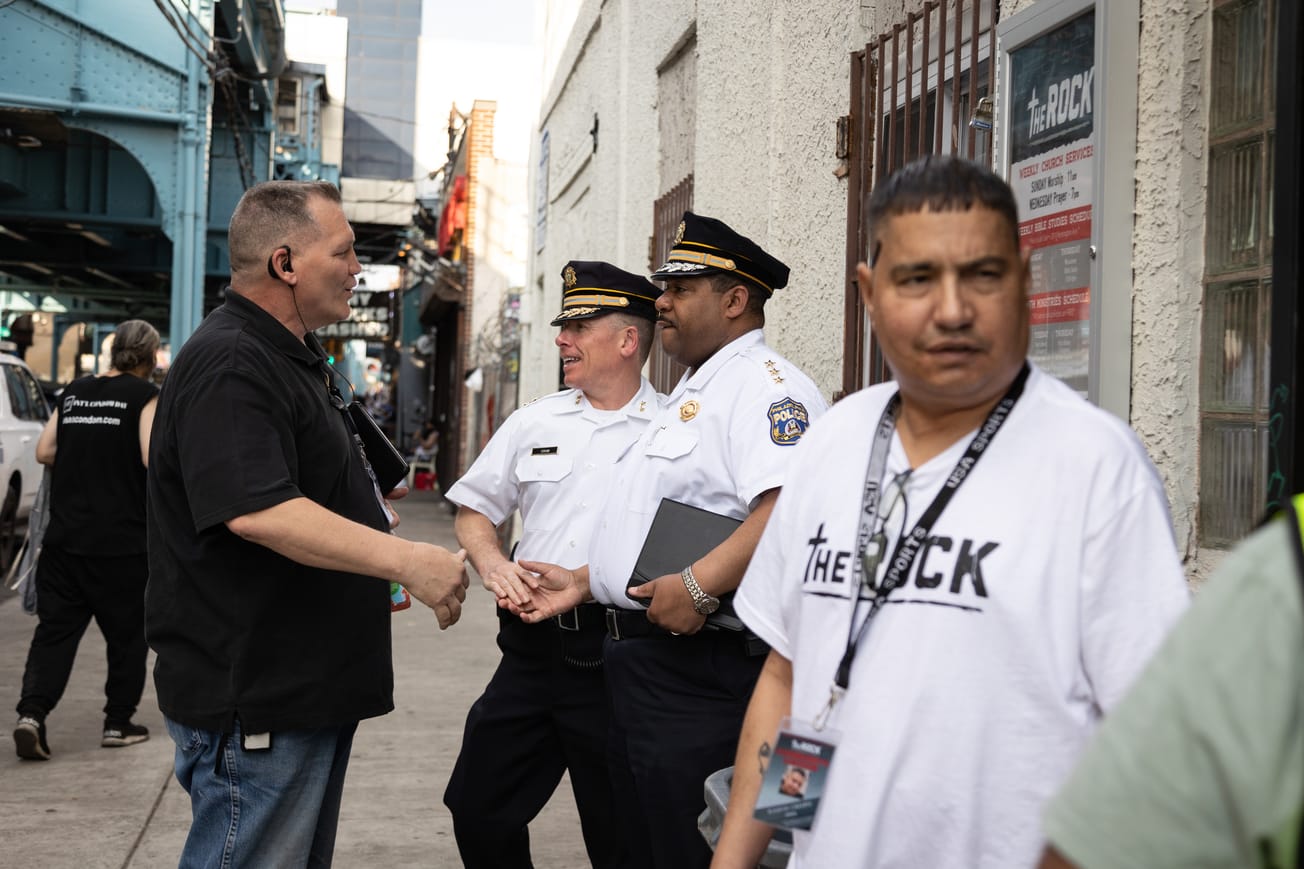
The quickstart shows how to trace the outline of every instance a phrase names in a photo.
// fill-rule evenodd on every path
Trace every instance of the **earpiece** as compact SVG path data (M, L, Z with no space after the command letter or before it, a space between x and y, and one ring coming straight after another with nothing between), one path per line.
M287 245L283 245L276 249L279 250L284 249L286 256L282 268L286 273L292 273L293 269L291 255L291 248ZM282 280L281 276L277 273L275 265L275 250L268 260L267 265L267 270L270 277L276 280Z

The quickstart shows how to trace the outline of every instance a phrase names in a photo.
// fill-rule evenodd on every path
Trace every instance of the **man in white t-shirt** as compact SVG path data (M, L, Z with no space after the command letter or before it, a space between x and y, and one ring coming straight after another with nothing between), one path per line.
M870 263L857 269L862 297L895 382L871 387L837 404L796 449L776 506L740 587L736 608L746 624L773 647L750 703L739 745L731 798L714 866L755 866L773 830L753 818L765 762L806 764L824 777L819 802L806 804L814 824L795 832L793 867L1032 866L1041 847L1040 806L1062 782L1100 717L1118 700L1186 605L1188 596L1160 481L1142 446L1128 428L1028 362L1028 257L1020 254L1016 205L1007 183L983 167L944 155L914 162L877 187L870 204ZM826 770L804 748L821 741L838 743Z

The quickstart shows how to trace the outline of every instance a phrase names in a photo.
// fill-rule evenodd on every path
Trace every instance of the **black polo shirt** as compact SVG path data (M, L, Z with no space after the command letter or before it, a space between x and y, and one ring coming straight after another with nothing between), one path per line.
M389 527L341 412L332 403L325 379L324 354L312 335L306 346L261 308L228 289L225 303L206 318L177 356L161 390L151 441L147 509L150 574L146 595L146 636L157 655L155 679L160 708L171 720L198 728L229 732L236 716L247 733L337 725L385 713L394 708L388 585L377 579L301 565L233 534L224 522L304 495L339 515L381 530Z
M139 555L146 551L146 468L142 462L139 429L142 410L158 393L158 388L147 380L126 373L109 376L88 376L70 382L59 397L55 460L51 471L49 520L43 543L84 557Z

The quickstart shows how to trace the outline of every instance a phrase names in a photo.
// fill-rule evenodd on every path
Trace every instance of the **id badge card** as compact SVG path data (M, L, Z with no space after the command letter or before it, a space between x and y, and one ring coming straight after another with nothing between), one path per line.
M763 823L790 830L809 830L813 823L824 789L829 767L841 735L839 731L828 728L817 730L809 723L786 716L781 722L772 753L763 776L753 816Z

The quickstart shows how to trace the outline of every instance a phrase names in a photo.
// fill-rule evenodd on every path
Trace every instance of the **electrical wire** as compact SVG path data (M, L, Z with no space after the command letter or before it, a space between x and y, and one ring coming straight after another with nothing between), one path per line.
M197 48L194 42L192 42L193 37L188 28L183 30L163 0L154 0L154 4L174 31L181 39L184 47L200 61L211 77L214 73L214 68L211 53L206 45L201 45Z
M185 25L187 33L190 33L190 38L200 45L206 44L211 35L201 28L197 34L193 28L199 24L190 13L188 9L178 8L176 4L176 0L170 0L170 4L173 8L173 13L179 21Z

